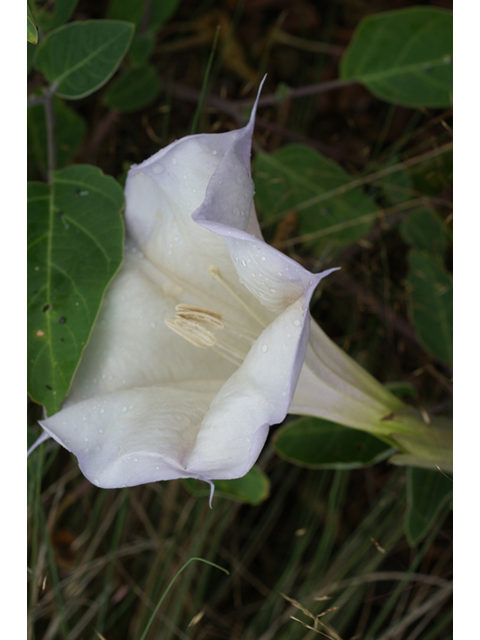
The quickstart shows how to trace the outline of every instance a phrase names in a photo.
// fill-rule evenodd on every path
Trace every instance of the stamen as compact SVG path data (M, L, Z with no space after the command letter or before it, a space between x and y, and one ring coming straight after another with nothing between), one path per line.
M223 342L217 341L215 347L222 350L227 353L228 353L235 358L240 362L240 365L242 363L244 359L246 354L243 354L229 345Z
M216 337L211 331L196 322L179 317L176 316L175 319L165 319L165 324L176 333L197 347L205 348L213 346L216 342Z
M218 347L221 347L220 343L217 342L216 346L211 347L214 352L228 361L238 368L239 367L240 367L243 362L243 358L242 358L238 360L233 357L229 355L223 350Z
M263 321L241 298L227 283L220 275L219 269L214 265L212 265L207 268L208 273L218 281L237 301L247 312L253 318L265 329L267 325Z
M177 312L175 317L202 323L209 325L217 329L223 329L224 325L221 320L222 316L220 313L204 308L192 305L184 304L178 304L175 308L176 312Z

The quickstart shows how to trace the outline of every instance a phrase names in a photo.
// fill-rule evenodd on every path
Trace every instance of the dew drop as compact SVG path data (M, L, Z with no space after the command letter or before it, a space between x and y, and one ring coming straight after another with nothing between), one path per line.
M268 351L268 345L264 344L262 347L262 352L265 353Z
M262 256L261 259L262 261L266 261L266 257L264 256Z
M104 409L100 409L100 413L103 414L104 413Z
M272 288L271 287L270 292L275 293L276 291L277 290Z
M134 458L134 461L137 462L138 462L138 458Z
M294 323L293 321L294 326L299 327L301 324L302 323L298 320L294 320Z
M122 413L126 413L127 411L127 407L123 407L122 409Z
M177 159L175 158L173 158L172 162L175 166L177 163Z
M157 175L159 175L164 172L164 166L161 164L155 164L153 167L153 172Z
M88 441L88 437L85 437L84 440L86 443Z
M242 266L246 267L247 265L246 261L244 260L241 261Z
M212 155L216 156L217 155L217 151L216 150L212 150Z
M98 431L101 435L103 433L103 429L99 429Z

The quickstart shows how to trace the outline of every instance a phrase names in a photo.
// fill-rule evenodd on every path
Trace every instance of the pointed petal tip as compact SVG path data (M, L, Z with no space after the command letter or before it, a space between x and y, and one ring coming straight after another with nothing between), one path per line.
M27 459L33 451L44 442L52 437L51 436L47 431L44 431L28 449L27 452ZM43 425L40 421L39 423L42 427L43 429Z

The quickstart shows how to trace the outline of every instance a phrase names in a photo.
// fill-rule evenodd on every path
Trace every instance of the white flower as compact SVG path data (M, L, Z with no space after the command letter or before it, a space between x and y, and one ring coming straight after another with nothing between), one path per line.
M251 140L255 109L248 125L240 130L219 134L189 136L172 144L129 171L125 190L127 239L124 264L108 291L99 317L62 410L41 423L46 432L77 456L82 471L91 482L102 487L117 487L190 476L208 481L241 477L253 466L266 440L270 425L281 422L288 412L306 352L310 328L309 300L318 282L332 270L314 275L263 241L253 205L254 188L250 173Z

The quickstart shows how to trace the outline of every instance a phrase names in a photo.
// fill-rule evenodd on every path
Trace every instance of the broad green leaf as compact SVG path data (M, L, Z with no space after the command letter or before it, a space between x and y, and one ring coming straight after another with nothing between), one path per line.
M34 19L29 7L27 6L27 41L33 44L37 44L38 40L38 34Z
M310 243L326 242L347 243L353 242L367 232L376 218L377 205L359 188L350 188L351 176L337 164L308 147L292 143L272 154L258 153L254 162L254 177L256 189L256 201L263 214L264 220L282 218L288 211L294 211L298 216L298 234L305 237L304 241Z
M136 67L146 65L154 50L155 44L155 34L152 32L148 32L144 34L135 34L132 40L128 53L128 60L131 65Z
M42 6L38 6L40 3L34 6L36 18L41 29L45 32L50 31L60 26L69 20L75 9L78 0L50 0L47 3L43 2Z
M55 172L52 186L41 183L30 183L28 189L28 392L34 401L45 406L49 416L58 410L67 392L98 313L105 289L121 264L123 241L123 225L121 214L124 200L122 190L113 178L103 175L98 168L86 165L75 165Z
M78 113L66 105L62 100L55 98L54 105L56 132L55 138L57 157L57 167L62 168L72 159L78 149L87 129L85 121ZM37 105L28 109L27 116L28 133L27 137L28 151L35 163L45 169L47 168L47 138L44 105Z
M133 33L134 26L129 23L99 20L81 23L77 22L66 25L50 33L39 46L34 61L36 68L42 72L50 83L58 84L57 95L69 99L79 99L92 93L103 85L114 73L127 50Z
M352 429L319 418L305 417L297 420L280 428L274 435L274 449L283 458L298 465L313 468L326 468L351 469L373 464L383 459L393 452L391 447L373 436L360 430Z
M181 0L153 0L150 16L149 27L157 29L164 25L173 15L180 4Z
M409 264L409 272L407 278L407 282L409 301L409 308L419 339L425 347L429 351L441 360L452 363L453 353L453 317L452 278L431 254L424 251L411 251L408 258Z
M155 100L160 90L160 80L151 64L143 67L125 70L118 76L105 93L104 100L107 105L120 111L134 111L146 106Z
M451 96L453 89L452 65L453 45L453 25L452 12L432 7L414 7L405 9L378 13L362 20L340 64L340 75L342 79L355 79L362 83L375 95L381 99L396 104L412 107L450 107L452 100Z
M112 0L109 5L108 12L108 18L116 20L123 20L134 23L137 27L145 20L145 28L155 30L163 26L173 14L179 5L181 0L151 0L148 4L143 0L137 0L133 3L132 0ZM144 10L149 12L144 18Z
M406 536L410 544L415 545L424 538L435 522L443 508L450 498L453 490L453 480L439 470L431 470L412 467L406 471L407 487L407 509L404 524Z
M400 226L400 230L403 237L414 249L427 251L443 260L447 244L447 234L442 220L435 210L431 209L419 209L411 212L408 217L404 220Z
M236 501L253 505L257 505L268 498L270 490L270 483L268 478L258 466L254 466L244 477L231 480L214 480L215 490L215 496L222 496ZM184 485L193 495L202 496L209 496L210 489L206 483L201 481L189 478L182 481Z

